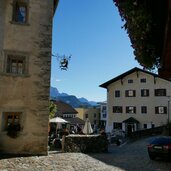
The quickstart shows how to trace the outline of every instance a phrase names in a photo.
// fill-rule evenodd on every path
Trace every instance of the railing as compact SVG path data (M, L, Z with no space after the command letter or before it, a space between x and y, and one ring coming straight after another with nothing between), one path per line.
M167 130L167 126L161 126L159 127L151 128L149 129L141 130L130 133L129 138L133 139L137 139L148 136L159 135L163 133L164 133L165 130Z

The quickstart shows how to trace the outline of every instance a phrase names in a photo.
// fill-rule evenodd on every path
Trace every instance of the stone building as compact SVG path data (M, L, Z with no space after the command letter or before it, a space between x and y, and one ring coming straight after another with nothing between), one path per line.
M50 79L51 57L52 31L52 20L58 1L54 0L0 0L0 153L25 154L38 154L47 155L48 137L48 109L49 93Z

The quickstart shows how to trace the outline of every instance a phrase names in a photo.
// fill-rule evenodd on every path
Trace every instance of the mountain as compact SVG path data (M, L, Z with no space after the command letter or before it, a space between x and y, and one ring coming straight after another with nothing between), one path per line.
M77 98L77 97L73 95L69 95L65 93L58 93L60 92L56 89L58 88L52 87L50 87L50 95L51 99L58 100L60 100L72 106L74 108L81 107L85 106L83 107L90 107L99 105L97 103L97 102L92 101L88 101L87 99L83 97L81 98Z
M71 95L67 95L69 96L60 96L56 97L56 100L60 100L70 105L74 108L80 107L82 104L77 98L78 97Z
M54 87L50 87L50 95L52 98L55 97L59 96L60 94L58 90L56 90L58 89Z

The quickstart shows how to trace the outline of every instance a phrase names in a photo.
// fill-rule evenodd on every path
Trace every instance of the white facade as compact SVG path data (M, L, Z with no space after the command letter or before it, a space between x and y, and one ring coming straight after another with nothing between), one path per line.
M107 106L107 102L103 102L99 103L100 105L100 118L101 126L104 126L105 128L105 132L110 132L110 130L108 126L108 121Z
M134 68L125 73L99 86L107 89L107 105L108 121L107 121L110 131L119 128L127 132L130 131L134 131L142 129L147 129L153 127L161 126L168 123L168 113L171 113L169 106L168 96L171 96L171 81L164 79L160 78L158 75L142 70L138 68Z

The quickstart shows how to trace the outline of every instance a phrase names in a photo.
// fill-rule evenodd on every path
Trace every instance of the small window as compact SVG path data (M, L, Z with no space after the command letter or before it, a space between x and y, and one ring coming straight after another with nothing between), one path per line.
M113 113L122 113L122 106L113 106Z
M155 96L166 96L166 89L155 89Z
M16 125L20 124L20 120L22 112L4 112L5 118L5 126L4 124L5 128L4 127L5 131L9 125Z
M142 97L146 97L149 96L149 90L147 89L142 89L141 91L141 95Z
M136 91L134 90L126 90L125 92L125 96L128 97L135 97L136 95Z
M133 80L132 79L128 79L128 83L133 83Z
M98 117L97 116L95 112L94 114L94 118Z
M155 113L158 114L167 114L167 107L165 106L157 106L159 107L155 107Z
M147 106L141 106L141 112L142 114L146 114L147 112Z
M85 118L88 118L88 114L85 114Z
M122 123L114 122L113 125L113 129L122 129Z
M105 114L101 115L104 117L102 118L106 118L107 115Z
M142 83L146 83L146 78L141 78L140 81Z
M147 124L144 124L144 129L147 129Z
M16 22L17 23L27 23L28 17L28 0L15 0L13 4L13 16L12 21Z
M120 97L120 92L121 91L117 90L115 92L115 97Z
M13 55L8 55L7 57L6 72L8 73L21 75L26 73L26 57L24 56L19 56L15 55L17 56Z
M106 106L103 106L102 108L102 112L106 112Z
M135 114L136 112L136 107L134 106L127 106L126 109L126 113L131 114Z

